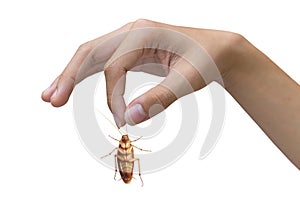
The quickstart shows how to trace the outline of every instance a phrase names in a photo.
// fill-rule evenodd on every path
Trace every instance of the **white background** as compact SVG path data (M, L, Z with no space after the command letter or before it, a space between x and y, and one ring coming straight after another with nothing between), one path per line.
M189 151L176 163L161 171L143 176L145 185L142 189L138 178L129 185L113 180L113 172L100 164L88 154L78 138L73 120L72 105L72 97L66 106L56 109L41 101L40 94L64 68L80 44L109 32L130 21L142 18L178 25L227 30L240 33L266 54L295 80L299 83L300 77L299 47L300 43L299 20L300 16L298 2L289 0L281 1L218 1L212 0L200 1L113 1L88 0L82 1L33 1L12 0L0 2L0 57L1 76L0 81L1 100L0 109L0 199L89 199L114 198L147 199L160 198L219 199L299 199L300 173L271 142L253 121L229 95L226 96L226 119L221 137L214 151L205 160L198 160L200 149L205 133L200 129L199 134ZM203 120L208 123L211 110L209 92L205 89L197 93L198 100L203 102L199 109Z

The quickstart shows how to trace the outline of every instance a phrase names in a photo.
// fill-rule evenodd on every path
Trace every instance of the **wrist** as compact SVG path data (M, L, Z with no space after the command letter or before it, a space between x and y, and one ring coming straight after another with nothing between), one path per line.
M253 64L255 55L258 50L248 41L242 36L234 33L230 33L229 39L228 39L223 51L222 55L220 57L221 62L217 60L216 62L220 62L219 68L223 81L225 89L229 91L238 85L239 81L244 80L248 77L257 73L255 68L258 65Z

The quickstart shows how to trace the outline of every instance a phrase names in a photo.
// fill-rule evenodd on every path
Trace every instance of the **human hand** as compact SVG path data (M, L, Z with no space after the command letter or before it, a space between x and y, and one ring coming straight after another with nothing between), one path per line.
M57 107L65 104L76 84L87 77L97 72L104 71L106 79L107 95L107 103L114 116L116 124L120 127L127 123L131 125L142 122L160 112L177 99L185 95L202 88L213 81L219 82L237 101L287 157L300 169L300 128L299 123L300 115L298 111L300 107L300 86L266 56L240 35L229 32L174 26L146 20L138 20L124 26L117 30L101 37L81 45L65 69L42 94L42 99ZM140 71L166 77L160 84L135 99L126 107L123 97L125 86L126 71Z
M89 76L100 71L104 71L106 79L107 95L107 102L110 109L113 114L116 124L120 127L127 123L132 125L144 121L160 112L167 107L177 99L185 95L202 88L213 81L217 81L223 85L222 80L230 70L232 63L231 63L234 52L234 44L241 39L240 35L228 32L174 26L146 20L139 20L127 24L119 29L101 37L81 45L72 59L65 69L42 94L42 99L47 102L51 102L53 106L61 106L66 103L73 89L77 83ZM166 78L158 85L134 100L126 107L123 97L125 86L126 71L140 71L160 76L166 76Z

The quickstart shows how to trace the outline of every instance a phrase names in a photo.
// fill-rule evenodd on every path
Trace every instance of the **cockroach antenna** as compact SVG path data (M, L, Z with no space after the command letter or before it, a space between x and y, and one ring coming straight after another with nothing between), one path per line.
M97 112L99 112L110 124L111 122L111 125L115 127L121 135L121 136L125 135L121 132L120 128L119 128L109 119L97 108L96 107ZM127 127L126 128L127 130Z

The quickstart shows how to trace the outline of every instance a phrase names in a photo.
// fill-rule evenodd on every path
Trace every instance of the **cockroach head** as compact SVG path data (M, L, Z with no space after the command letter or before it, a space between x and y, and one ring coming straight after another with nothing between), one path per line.
M128 141L129 139L128 134L124 134L126 135L122 135L122 139L120 139L124 142Z

